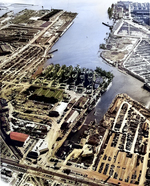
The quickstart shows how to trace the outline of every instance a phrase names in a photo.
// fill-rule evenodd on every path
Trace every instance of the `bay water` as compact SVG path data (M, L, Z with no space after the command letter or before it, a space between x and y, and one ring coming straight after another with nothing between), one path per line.
M112 24L112 21L109 20L107 13L107 9L114 1L110 0L105 1L91 0L56 0L47 1L45 0L38 2L40 3L36 2L27 0L26 3L33 3L35 6L27 5L22 6L14 4L15 5L9 5L8 9L12 10L16 13L21 10L25 8L32 9L52 9L50 8L61 9L73 12L77 12L78 14L74 21L74 23L67 31L58 41L51 50L58 49L58 52L55 52L53 58L49 59L45 64L45 67L51 63L63 65L63 64L75 66L78 64L80 67L84 67L92 69L95 69L97 66L102 68L103 70L110 71L114 74L114 78L111 86L108 91L103 94L95 109L95 113L97 120L100 120L104 115L115 96L120 93L127 93L131 97L144 105L148 108L150 108L150 93L142 88L143 83L131 76L123 73L119 71L115 68L108 65L105 61L100 58L99 44L104 43L106 38L108 37L108 33L110 32L109 28L103 25L102 22ZM1 15L7 11L2 9L0 12Z

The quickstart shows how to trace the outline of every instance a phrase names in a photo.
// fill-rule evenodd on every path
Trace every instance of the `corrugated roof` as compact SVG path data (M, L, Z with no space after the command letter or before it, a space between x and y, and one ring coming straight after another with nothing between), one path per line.
M10 139L21 142L25 142L25 141L29 136L29 135L22 133L15 132L11 132L10 135Z

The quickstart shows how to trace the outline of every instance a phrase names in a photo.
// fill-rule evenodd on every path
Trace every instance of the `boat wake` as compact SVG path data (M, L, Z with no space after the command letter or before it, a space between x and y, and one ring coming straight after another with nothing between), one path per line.
M112 81L108 86L106 91L108 91L112 85Z

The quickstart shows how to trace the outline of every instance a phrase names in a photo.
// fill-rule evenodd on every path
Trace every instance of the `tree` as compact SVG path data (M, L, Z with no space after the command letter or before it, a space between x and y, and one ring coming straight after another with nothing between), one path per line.
M114 5L112 3L112 6L108 8L107 12L108 12L109 19L113 18L112 17Z

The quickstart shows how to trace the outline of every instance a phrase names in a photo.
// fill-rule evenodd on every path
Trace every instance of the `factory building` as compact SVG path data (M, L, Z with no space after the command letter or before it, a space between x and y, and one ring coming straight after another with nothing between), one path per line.
M37 159L39 155L40 155L47 152L49 149L48 150L48 145L46 141L43 139L39 139L38 141L33 148L27 155L27 157L35 159Z
M55 110L56 111L58 112L60 116L62 115L64 111L67 107L68 103L62 102L58 104Z
M28 138L29 138L29 135L22 133L14 132L10 132L10 139L13 144L17 146L23 146L23 145Z

